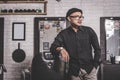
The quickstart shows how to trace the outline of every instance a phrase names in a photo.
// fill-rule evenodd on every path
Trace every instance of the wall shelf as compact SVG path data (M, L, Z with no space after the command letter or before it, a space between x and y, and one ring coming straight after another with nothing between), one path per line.
M0 13L0 15L46 15L48 13L42 13L30 12L20 12L18 13Z
M0 1L0 4L4 3L2 4L4 4L17 3L47 3L47 1L28 1L30 0L26 1L25 0L23 1Z
M3 7L3 9L1 8L1 10L0 10L0 15L46 15L47 14L47 1L7 1L5 2L5 1L0 1L1 6L3 4L3 5L9 5L9 4L13 4L16 5L17 7L14 8L11 12L9 12L10 9L9 8L5 8ZM25 5L25 8L26 8L26 5L28 5L28 8L30 5L35 4L35 5L42 5L42 9L39 11L39 8L38 9L35 8L34 11L27 11L28 9L26 9L26 11L24 11L23 6L20 5L23 4ZM15 10L15 8L18 9L19 11L16 12ZM30 7L29 10L33 10ZM19 9L21 7L21 12L20 9ZM19 8L17 8L19 6ZM25 4L27 4L25 5Z

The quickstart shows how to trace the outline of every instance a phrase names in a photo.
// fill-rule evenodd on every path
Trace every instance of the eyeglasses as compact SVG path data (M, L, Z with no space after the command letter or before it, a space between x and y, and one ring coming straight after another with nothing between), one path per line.
M84 19L84 16L70 16L70 17L78 20L79 19Z

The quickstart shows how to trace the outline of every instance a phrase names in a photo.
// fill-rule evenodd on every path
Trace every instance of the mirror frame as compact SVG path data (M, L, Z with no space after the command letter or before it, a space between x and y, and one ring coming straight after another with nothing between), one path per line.
M106 48L107 50L106 45L106 35L105 24L105 20L108 19L116 20L120 20L120 17L100 17L100 39L101 53L101 57L102 61L106 61L106 51L107 53Z

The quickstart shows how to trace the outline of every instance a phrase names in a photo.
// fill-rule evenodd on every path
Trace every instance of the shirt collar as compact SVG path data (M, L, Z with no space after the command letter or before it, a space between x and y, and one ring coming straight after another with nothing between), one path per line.
M80 31L84 31L83 27L85 26L79 26L78 30ZM70 30L73 30L71 26L70 25Z
M82 25L81 26L80 25L78 29L82 31L84 31L84 29Z

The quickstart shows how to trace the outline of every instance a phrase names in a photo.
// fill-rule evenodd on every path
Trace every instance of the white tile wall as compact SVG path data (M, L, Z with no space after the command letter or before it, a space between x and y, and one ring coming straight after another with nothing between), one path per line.
M61 2L56 2L56 0L48 0L47 9L47 15L0 15L0 17L4 17L5 18L4 33L4 63L7 68L8 72L4 74L4 80L21 80L21 70L25 68L28 68L31 64L32 59L33 55L33 35L34 27L33 29L34 21L34 17L39 17L43 16L56 17L60 16L63 17L65 16L68 9L74 7L81 8L83 10L85 18L83 24L88 25L86 26L91 26L96 32L99 38L100 34L100 22L99 24L100 17L105 16L120 16L120 0L61 0ZM25 22L26 24L26 39L25 41L12 41L12 22ZM26 53L26 58L23 62L19 63L17 63L13 61L11 55L12 57L12 52L16 49L17 49L18 42L20 42L21 46L21 47ZM7 5L1 5L0 3L0 8L7 8L11 7L11 5L5 6ZM36 5L30 5L29 8L32 8Z

